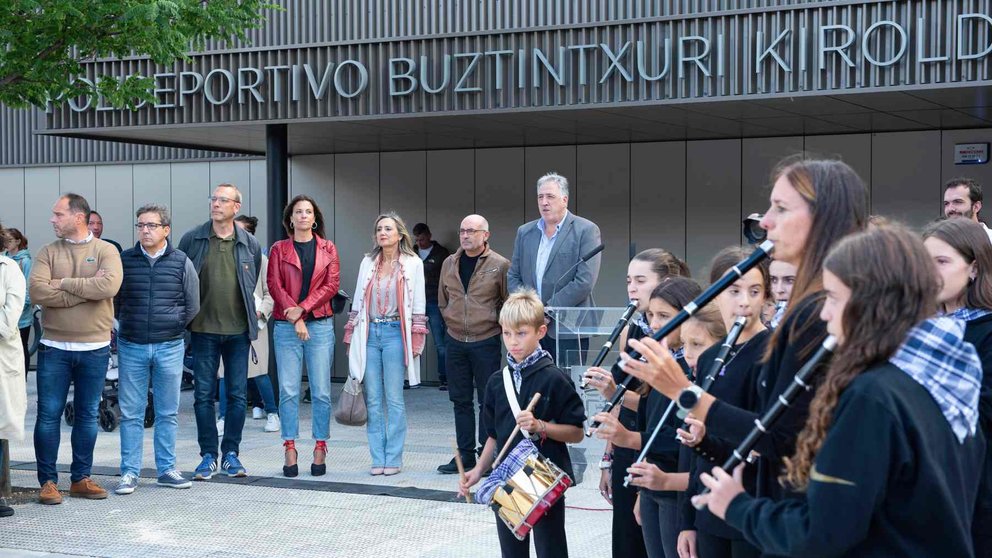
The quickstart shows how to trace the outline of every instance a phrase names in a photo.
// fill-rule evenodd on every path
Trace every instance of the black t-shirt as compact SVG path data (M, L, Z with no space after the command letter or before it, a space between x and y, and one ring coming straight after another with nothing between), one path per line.
M815 352L827 335L825 322L818 319L825 296L822 291L810 294L798 301L794 310L789 313L777 329L776 345L758 375L756 389L756 406L752 409L743 409L717 398L707 415L707 438L711 435L726 440L735 447L754 429L754 420L770 408L790 384L798 371ZM806 423L815 388L801 393L783 413L769 431L760 437L754 449L762 456L757 461L758 474L756 496L778 499L803 495L782 486L778 479L784 465L784 458L794 455L796 438ZM813 375L813 384L818 386L829 363L828 357L820 363Z
M545 356L521 372L522 380L518 398L521 409L525 409L535 393L541 393L541 397L534 410L535 417L546 422L571 425L582 428L586 417L582 401L569 377L555 365L549 357ZM481 419L488 437L496 439L496 454L502 449L516 424L506 393L501 369L491 375L487 382ZM574 473L566 444L547 437L543 442L534 440L541 453L575 480ZM523 439L519 433L514 443Z
M300 260L302 269L302 280L300 292L297 302L302 302L308 295L315 266L316 250L316 242L314 237L310 241L301 243L295 241L293 242L295 250Z
M648 462L658 466L662 471L672 473L677 472L680 444L676 439L676 430L682 422L677 416L678 409L676 405L668 415L663 426L648 449L647 458ZM637 426L636 430L640 435L642 448L646 447L648 441L659 423L671 404L671 400L652 388L645 396L641 396L636 414ZM679 493L672 491L653 491L649 489L645 489L667 498L675 499ZM688 376L691 370L683 357L676 360Z
M463 252L459 258L459 275L465 291L467 293L470 280L475 270L480 255L472 257Z
M992 442L992 314L967 322L964 339L974 346L982 363L983 375L979 403L979 424L988 442ZM992 529L992 451L986 452L975 510L973 532L987 537Z
M762 358L772 332L765 330L755 335L745 343L735 345L727 357L722 372L718 372L708 392L719 400L745 410L754 410L756 403L756 386ZM710 472L713 467L721 465L737 446L711 435L707 435L694 450L682 446L680 457L680 471L690 471L690 479L686 495L691 496L700 493L704 488L699 479L701 472ZM728 539L741 539L743 535L706 510L697 511L686 497L680 500L680 512L681 530L697 529L711 535ZM717 344L703 352L698 360L697 384L701 384L705 375L709 372L721 347ZM754 494L756 479L755 467L746 467L744 474L744 486L750 494Z

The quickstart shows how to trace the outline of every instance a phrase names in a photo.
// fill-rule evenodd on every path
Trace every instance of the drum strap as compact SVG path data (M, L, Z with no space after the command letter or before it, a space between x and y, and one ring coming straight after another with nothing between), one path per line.
M511 377L511 373L508 366L504 366L502 373L503 382L508 402L515 419L521 412L521 408L515 386Z

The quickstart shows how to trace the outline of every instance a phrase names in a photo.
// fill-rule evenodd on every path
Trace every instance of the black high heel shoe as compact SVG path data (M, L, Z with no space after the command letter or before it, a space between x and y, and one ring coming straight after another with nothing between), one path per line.
M319 464L313 463L311 465L311 476L321 476L326 474L326 463ZM314 450L314 457L316 460L316 455L318 451L322 452L326 462L327 450L327 446L325 441L317 441Z
M294 464L290 466L283 465L283 472L284 476L290 478L298 476L298 464ZM295 447L295 440L286 440L283 445L287 454L291 451L295 454L297 461L298 459L298 452Z

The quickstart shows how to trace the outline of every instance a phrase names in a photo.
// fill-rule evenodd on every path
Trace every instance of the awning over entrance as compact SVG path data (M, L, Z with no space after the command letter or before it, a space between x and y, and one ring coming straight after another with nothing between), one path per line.
M687 103L679 105L639 105L573 109L552 109L446 115L427 115L288 121L288 154L302 154L574 144L787 136L985 127L992 127L992 81L951 88L828 95L811 95L750 100ZM163 125L48 132L67 136L225 150L262 154L265 152L265 122L240 123Z

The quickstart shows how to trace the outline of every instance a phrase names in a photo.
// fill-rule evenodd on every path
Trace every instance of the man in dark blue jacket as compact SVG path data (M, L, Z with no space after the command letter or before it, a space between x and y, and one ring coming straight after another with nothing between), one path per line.
M179 242L179 249L188 255L199 275L201 310L190 324L192 345L194 380L194 408L202 461L195 471L193 480L208 480L217 469L218 435L215 411L216 381L220 359L223 358L227 399L224 434L220 447L222 455L221 468L230 477L247 477L246 470L237 457L245 418L248 358L251 341L257 338L258 329L253 295L261 266L261 250L255 237L233 224L241 206L241 194L233 184L218 185L210 197L210 220L186 233Z
M118 320L119 396L121 415L121 479L115 491L119 494L130 494L136 489L142 462L142 443L149 377L155 397L154 449L159 485L174 488L189 488L192 484L175 468L175 449L180 389L183 368L184 331L200 309L199 280L194 266L184 252L175 249L167 240L172 227L169 209L162 205L144 205L136 212L138 244L122 253L123 280L116 302Z

